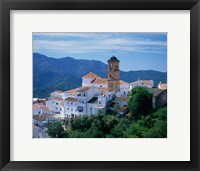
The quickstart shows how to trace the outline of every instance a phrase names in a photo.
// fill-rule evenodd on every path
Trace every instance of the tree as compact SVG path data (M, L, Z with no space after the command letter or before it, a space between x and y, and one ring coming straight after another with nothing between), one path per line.
M61 122L57 121L59 122L53 122L48 128L48 132L49 136L51 136L53 138L63 138L64 133L64 129L61 124Z
M147 115L152 109L152 93L149 92L147 88L139 86L138 86L134 88L133 88L130 93L129 96L128 106L130 110L131 114L136 120L142 115Z

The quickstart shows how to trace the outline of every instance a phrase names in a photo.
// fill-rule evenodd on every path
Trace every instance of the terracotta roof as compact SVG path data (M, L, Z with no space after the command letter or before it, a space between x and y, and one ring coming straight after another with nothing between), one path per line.
M58 97L54 97L47 99L50 100L54 99L59 101L63 101L63 99Z
M87 102L88 103L92 103L97 104L98 102L98 97L94 97Z
M101 78L101 77L97 75L92 72L89 73L82 77L85 78Z
M167 88L167 83L160 83L159 86L160 89L166 90Z
M107 84L107 82L108 82L106 78L98 78L94 80L95 81L91 83L95 84Z
M154 80L138 80L136 81L129 84L131 84L140 83L146 85L151 85L153 81Z
M76 93L77 89L70 89L72 90L68 90L65 92L72 93Z
M79 92L84 92L90 89L92 87L86 86L85 87L81 87L76 91Z
M120 84L128 84L130 83L120 80Z
M33 109L38 108L42 107L41 106L37 104L33 104Z
M107 88L101 88L99 89L101 94L105 94L108 90Z
M77 102L79 100L77 98L69 97L64 100L72 102Z
M151 80L141 80L142 82L142 84L149 85L151 85L153 81Z
M33 124L33 129L40 128L38 126L34 125Z

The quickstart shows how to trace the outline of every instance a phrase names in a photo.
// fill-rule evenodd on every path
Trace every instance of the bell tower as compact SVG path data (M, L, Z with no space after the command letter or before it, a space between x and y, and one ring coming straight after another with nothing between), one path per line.
M107 61L108 63L108 91L116 91L114 92L120 91L119 82L120 84L120 77L119 62L120 62L114 55Z

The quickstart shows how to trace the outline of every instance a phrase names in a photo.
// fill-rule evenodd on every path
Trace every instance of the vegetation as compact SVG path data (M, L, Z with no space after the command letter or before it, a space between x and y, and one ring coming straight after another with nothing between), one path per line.
M70 119L71 124L70 128L68 125L66 132L62 127L60 122L55 122L50 126L48 128L49 135L52 137L56 137L61 138L65 137L70 138L167 138L167 108L165 107L159 109L159 110L146 116L142 116L137 119L137 121L133 119L133 117L114 115L104 115L100 113L96 116L91 116L77 117Z
M61 122L57 121L58 122L53 122L53 124L48 127L48 132L49 136L53 137L54 138L63 138L64 136L64 129L61 124Z
M37 53L33 53L33 97L41 98L45 98L49 97L50 93L56 90L66 91L67 90L79 87L81 86L82 76L90 72L93 72L98 75L102 77L107 77L107 65L99 61L93 60L80 60L67 57L59 59L54 58L50 58L41 54ZM138 77L145 80L150 78L154 80L155 86L160 82L158 81L167 82L167 72L162 72L150 70L145 71L127 71L129 72L120 71L120 78L124 81L128 82L132 82L138 79Z
M128 106L130 110L132 116L136 119L137 119L141 116L139 115L147 115L152 109L152 93L149 92L147 88L139 86L136 86L138 87L133 88L130 93L129 96Z
M52 137L63 138L167 138L167 108L166 106L157 110L158 111L152 111L151 103L152 95L146 88L142 87L136 87L130 92L128 106L130 110L130 114L125 116L121 116L116 114L115 112L109 111L109 114L105 115L100 110L96 116L75 117L66 121L65 125L67 129L64 132L61 122L55 122L51 125L48 128L49 135ZM116 105L113 107L118 108L118 106Z

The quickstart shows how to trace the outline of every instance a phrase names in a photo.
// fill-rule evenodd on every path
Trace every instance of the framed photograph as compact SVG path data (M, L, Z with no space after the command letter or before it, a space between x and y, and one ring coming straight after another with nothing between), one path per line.
M1 71L0 82L1 86L0 139L0 166L1 170L115 170L200 170L200 146L199 138L200 120L198 114L199 68L199 12L200 4L198 0L172 1L122 1L112 0L104 2L98 0L74 2L66 0L35 0L8 0L0 2L1 22L0 33Z

